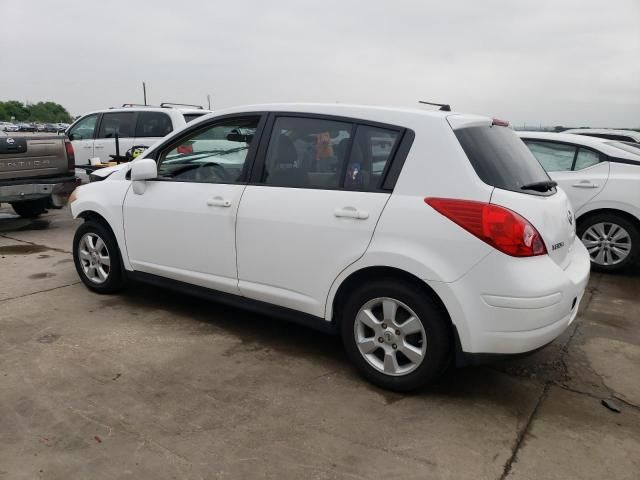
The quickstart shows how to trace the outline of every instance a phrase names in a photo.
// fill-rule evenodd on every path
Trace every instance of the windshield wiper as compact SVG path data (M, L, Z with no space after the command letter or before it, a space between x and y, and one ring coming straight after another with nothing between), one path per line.
M545 192L550 190L558 185L557 182L551 180L542 181L526 184L520 187L520 189L525 190L533 190L541 192Z

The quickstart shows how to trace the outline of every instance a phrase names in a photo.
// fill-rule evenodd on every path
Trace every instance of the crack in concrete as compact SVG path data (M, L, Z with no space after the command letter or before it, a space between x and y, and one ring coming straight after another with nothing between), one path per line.
M71 283L54 287L47 289L29 293L17 296L5 298L6 299L0 299L0 303L1 303L26 297L42 293L44 293L63 288L76 285L81 283L81 281L77 281Z
M505 480L511 472L513 465L517 460L518 454L521 448L541 405L547 396L551 386L558 386L570 390L565 385L559 384L555 379L549 379L544 382L543 389L523 427L518 433L515 442L513 446L511 455L505 463L502 473L498 480ZM576 324L574 329L564 345L560 348L560 352L558 360L563 369L561 376L569 380L571 379L565 359L571 344L579 329L580 324ZM587 298L582 311L586 312L590 306L592 300L598 290L598 287L603 277L599 275L596 285L589 289L589 295Z
M532 423L541 405L546 398L550 387L551 387L551 382L547 380L535 404L533 409L523 427L518 433L516 440L512 448L512 454L507 460L503 468L503 471L498 480L505 480L510 473L513 465L517 459L517 456Z

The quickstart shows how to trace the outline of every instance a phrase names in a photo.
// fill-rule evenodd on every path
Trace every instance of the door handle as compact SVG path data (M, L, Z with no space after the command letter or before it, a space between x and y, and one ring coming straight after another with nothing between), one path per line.
M233 203L229 200L221 198L223 197L216 196L218 197L211 198L207 200L207 205L210 206L225 207L230 207Z
M91 145L86 145L88 146L84 146L83 148L87 149L91 149L94 147Z
M576 188L598 188L598 184L588 181L584 181L573 184L572 186Z
M340 218L350 218L363 220L369 218L369 213L365 211L357 209L353 207L345 207L334 210L334 216Z
M100 148L104 148L104 146L102 145L96 145L93 147L97 149ZM87 148L92 148L90 147L84 147Z

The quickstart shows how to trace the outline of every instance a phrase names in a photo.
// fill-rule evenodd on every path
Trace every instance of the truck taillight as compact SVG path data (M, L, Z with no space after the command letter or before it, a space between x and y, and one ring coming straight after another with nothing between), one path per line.
M528 257L547 254L546 247L538 231L524 218L518 214L506 208L493 204L475 201L440 198L425 198L424 201L438 212L469 232L505 254L516 257Z
M75 171L75 155L72 143L68 140L65 140L65 148L67 156L68 164L68 170L71 171Z

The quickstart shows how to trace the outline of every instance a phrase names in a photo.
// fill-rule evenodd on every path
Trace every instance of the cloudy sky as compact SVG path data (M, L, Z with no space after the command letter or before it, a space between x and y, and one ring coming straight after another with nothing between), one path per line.
M111 0L105 3L92 0L0 0L0 100L40 101L51 100L64 104L73 115L126 102L142 102L141 81L147 82L149 104L165 101L206 104L206 94L211 94L215 108L241 104L288 101L312 101L416 106L419 99L451 103L455 110L492 115L511 120L515 125L529 124L640 127L640 0L439 0L244 0L240 1L196 0Z

